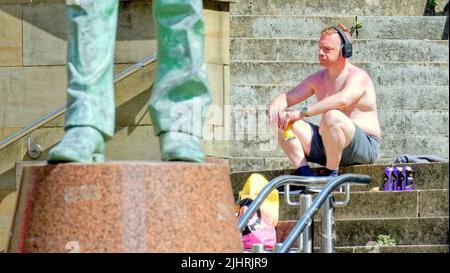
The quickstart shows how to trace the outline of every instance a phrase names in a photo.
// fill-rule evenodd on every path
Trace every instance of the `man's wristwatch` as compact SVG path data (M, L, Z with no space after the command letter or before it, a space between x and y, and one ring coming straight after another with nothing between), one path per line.
M307 106L303 107L300 111L300 112L303 116L307 117L311 116L308 114L308 107Z

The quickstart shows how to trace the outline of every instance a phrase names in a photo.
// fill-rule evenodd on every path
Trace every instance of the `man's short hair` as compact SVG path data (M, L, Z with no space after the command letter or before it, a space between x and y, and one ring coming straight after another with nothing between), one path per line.
M335 33L337 33L336 28L335 30L333 26L326 26L321 32L321 36L324 35ZM351 37L350 32L346 27L345 25L341 24L340 23L337 27L341 29L346 35L349 41L352 42L352 41Z

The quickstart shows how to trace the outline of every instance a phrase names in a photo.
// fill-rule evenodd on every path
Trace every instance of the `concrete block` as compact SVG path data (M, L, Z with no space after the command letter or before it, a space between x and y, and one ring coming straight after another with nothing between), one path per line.
M357 245L365 245L370 241L376 241L378 235L389 235L396 240L399 245L441 244L446 244L448 239L448 217L434 218L408 218L386 219L356 220L341 220L336 222L336 229L337 233L336 242L338 246Z
M271 15L307 15L312 16L335 15L376 15L385 16L389 15L404 16L418 16L423 15L425 8L425 2L418 0L391 1L387 0L373 1L361 1L355 0L337 1L339 0L329 1L324 0L318 1L296 0L277 0L273 1L269 0L261 0L259 1L254 1L251 7L252 14Z
M247 159L249 158L242 159L238 157L232 157L230 160L230 170L233 174L233 172L246 171L250 169L256 170L257 169L263 170L264 166L264 159L262 158L257 158Z
M378 109L383 111L388 110L448 110L448 101L449 99L448 86L438 86L416 85L405 85L401 86L377 86L375 90L377 94L377 105Z
M448 189L449 184L448 169L448 163L441 162L443 163L408 163L396 164L393 166L412 166L415 171L414 182L416 186L416 190L443 189ZM383 176L383 171L385 167L393 165L391 164L374 164L376 165L371 165L349 166L340 168L340 173L353 173L366 174L371 176L371 184L368 186L352 186L352 190L357 191L363 191L368 190L374 187L378 187L382 190L384 185Z
M353 41L353 55L351 59L352 62L371 62L375 63L384 62L448 62L448 41L403 40L362 40L358 39ZM275 39L271 38L267 39L252 38L248 39L239 38L231 39L231 59L238 61L288 61L313 62L317 61L318 47L319 41L316 39Z
M370 247L366 247L362 246L350 248L353 250L353 253L376 253L377 250L380 253L449 253L449 245L403 245L401 246L383 246L376 250ZM337 252L345 251L350 249L346 247L337 248Z
M231 85L272 84L295 85L302 81L306 76L313 73L319 69L318 65L310 63L288 62L234 62L230 64L231 78Z
M448 190L437 190L419 191L419 213L420 217L430 217L449 216L449 195Z
M353 40L354 51L351 62L372 62L376 63L383 62L448 62L449 58L448 51L448 41L401 40L358 40ZM265 39L254 38L247 39L239 38L231 39L231 59L238 61L296 61L313 62L317 61L318 47L318 39L275 39L271 38Z
M376 242L379 235L390 235L391 238L395 239L398 245L443 245L447 244L448 236L448 217L435 217L431 218L404 218L366 219L336 220L336 246L364 246L371 242ZM279 223L277 230L277 241L283 241L287 236L296 222L290 221L284 221ZM314 224L314 245L321 246L320 229L320 221Z
M251 14L251 10L252 2L250 1L236 1L236 3L234 3L230 4L230 11L232 15L245 14Z
M232 16L230 19L230 25L231 31L230 36L234 38L286 38L309 39L318 39L320 35L321 30L327 26L342 23L349 27L355 23L356 18L353 16L338 16L335 15L331 16L256 16Z
M418 201L419 195L418 191L411 191L407 192L355 192L351 193L349 205L342 208L336 208L336 219L355 219L390 218L413 217L418 217ZM293 207L289 206L282 200L280 200L280 220L292 220L299 219L299 211L298 207ZM336 200L343 200L343 194L335 194ZM320 220L320 210L315 218ZM441 216L448 216L446 215L438 215Z
M231 84L236 85L272 84L296 85L309 75L319 70L320 66L316 63L308 62L233 62L231 65ZM367 71L376 85L439 85L448 86L448 74L447 63L356 63L356 65Z
M0 67L5 66L22 66L22 6L18 5L0 5L0 25L2 26L0 29Z
M358 32L358 39L398 39L439 40L441 39L445 28L446 20L446 16L407 16L403 17L389 16L358 16L358 22L363 22L363 27Z
M417 136L411 135L406 135L406 142L405 149L403 153L414 154L426 154L437 155L449 159L449 144L448 146L449 140L448 135L421 135Z
M266 158L264 159L265 163L264 166L264 170L272 170L289 169L292 167L290 162L288 158Z
M361 40L354 40L354 52L352 58L352 62L375 62L373 63L384 62L445 62L449 62L448 46L449 48L448 41L434 40L387 40L389 39Z
M379 111L378 114L379 123L381 128L381 132L387 132L395 134L402 134L406 132L407 124L406 126L405 117L405 111L397 111L393 110L391 111L385 110L387 111Z
M260 61L269 60L277 60L278 50L279 52L279 45L278 47L279 40L271 39L232 39L230 44L231 54L231 59L239 61L262 60Z
M117 128L113 139L108 142L107 141L105 154L107 160L138 160L142 161L159 160L161 155L160 151L159 140L154 134L153 127L151 126L129 126L125 127Z
M416 190L444 189L448 189L449 183L448 163L419 163L397 164L393 166L403 166L407 165L413 167L415 171L415 178ZM371 182L369 186L352 185L351 191L367 191L375 187L382 189L384 184L383 177L383 171L385 167L392 166L392 162L388 164L384 164L362 165L342 167L338 170L340 174L350 173L361 174L368 174L371 178ZM248 169L242 168L238 171L231 171L231 182L239 187L244 183L243 179L249 176L254 169ZM292 170L290 167L277 170L268 170L258 169L259 173L264 176L269 180L281 175L289 174ZM263 159L261 158L238 158L244 167L246 163L258 159ZM313 172L318 170L313 167ZM232 162L236 158L231 158Z
M48 113L60 106L64 105L66 100L66 80L66 72L65 67L59 66L47 66L49 67L0 68L0 96L2 99L0 102L0 110L1 114L4 118L0 121L0 127L23 127L39 117Z
M405 111L405 121L406 129L405 133L412 134L422 135L426 134L429 135L436 134L449 135L449 116L448 111L440 111L436 110L416 111Z

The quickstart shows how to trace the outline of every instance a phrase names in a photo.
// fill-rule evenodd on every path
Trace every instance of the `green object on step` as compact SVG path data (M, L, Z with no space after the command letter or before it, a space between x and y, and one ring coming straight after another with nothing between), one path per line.
M211 101L210 89L205 71L204 52L204 28L203 5L201 0L155 0L152 5L158 44L158 61L156 78L148 105L155 133L159 137L163 160L176 160L202 162L204 157L200 141L205 112ZM49 162L65 162L69 160L59 160L64 148L71 149L79 138L69 137L70 128L89 126L98 130L106 140L113 137L115 124L115 110L113 76L113 69L118 10L118 0L84 0L75 5L67 5L67 14L69 27L67 72L68 70L67 108L65 119L66 134L61 142L49 154ZM84 156L79 158L72 157L72 162L87 162Z

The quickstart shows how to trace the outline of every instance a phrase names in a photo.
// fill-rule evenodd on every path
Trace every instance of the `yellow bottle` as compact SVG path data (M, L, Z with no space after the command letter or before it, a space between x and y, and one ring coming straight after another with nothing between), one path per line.
M284 131L284 137L285 141L290 142L296 139L296 136L293 129L293 125L291 122Z

